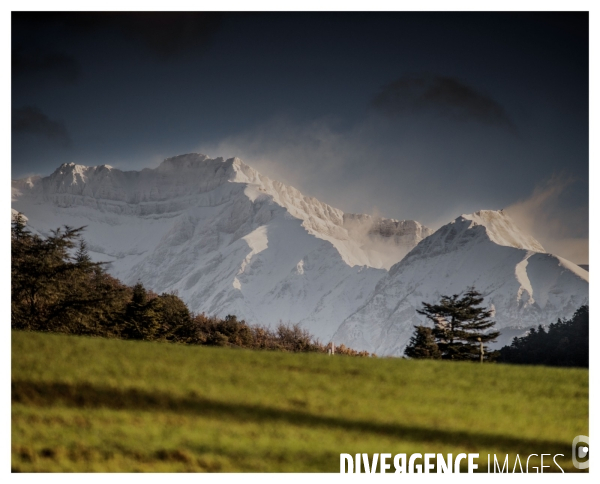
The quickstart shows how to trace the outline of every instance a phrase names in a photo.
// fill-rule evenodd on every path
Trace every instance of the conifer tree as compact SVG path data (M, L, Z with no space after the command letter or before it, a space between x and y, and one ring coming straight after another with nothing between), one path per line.
M75 268L69 259L69 251L73 249L82 229L74 229L68 226L52 231L50 236L44 238L31 234L26 228L23 216L19 213L13 220L11 234L11 326L16 329L45 330L58 330L60 323L53 318L60 313L65 301L65 289Z
M89 255L87 244L84 239L80 239L77 251L74 257L74 262L81 267L89 267L93 264Z
M441 353L441 359L480 361L480 344L494 341L501 334L497 331L488 331L495 325L495 321L489 320L493 312L480 306L484 299L480 293L472 287L463 293L450 296L442 296L438 304L430 304L423 302L423 308L416 312L426 316L434 325L432 332ZM487 346L484 346L484 360L492 360L497 353L488 351Z
M65 332L79 334L94 334L111 335L116 317L127 297L125 287L105 272L102 263L92 262L85 243L81 238L82 228L74 229L68 226L52 231L50 236L44 238L33 234L26 228L24 217L19 213L13 218L11 236L11 325L13 329Z
M411 338L404 352L407 357L417 359L441 359L441 353L433 335L431 328L424 326L415 326L415 332Z

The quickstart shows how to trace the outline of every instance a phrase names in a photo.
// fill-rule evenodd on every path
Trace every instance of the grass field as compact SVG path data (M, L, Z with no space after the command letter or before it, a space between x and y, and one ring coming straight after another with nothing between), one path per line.
M578 434L588 435L588 370L539 367L401 360L268 352L101 339L38 333L12 332L12 471L106 471L339 472L339 453L480 453L479 471L487 471L487 454L496 454L501 461L508 453L511 470L517 452L524 465L528 454L565 454L555 460L567 471L572 470L570 441ZM560 470L546 457L547 472ZM531 457L530 466L539 464L539 458Z

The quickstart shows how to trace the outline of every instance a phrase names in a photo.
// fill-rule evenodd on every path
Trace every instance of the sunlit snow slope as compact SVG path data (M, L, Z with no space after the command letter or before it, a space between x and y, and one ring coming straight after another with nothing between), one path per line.
M157 292L176 291L194 311L220 315L233 314L250 322L271 325L282 322L300 322L321 340L329 340L342 321L362 305L390 266L398 261L431 231L417 222L379 219L364 215L346 214L313 198L305 197L297 190L262 176L238 159L211 159L201 154L188 154L167 159L158 168L124 172L106 165L93 167L64 163L52 175L13 181L13 209L25 213L31 228L44 235L61 225L87 226L84 236L95 259L113 261L108 271L130 285L138 281Z

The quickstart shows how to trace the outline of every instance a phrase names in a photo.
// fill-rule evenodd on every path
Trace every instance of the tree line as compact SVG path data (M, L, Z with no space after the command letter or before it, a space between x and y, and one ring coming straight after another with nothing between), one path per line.
M486 343L494 342L501 333L494 329L495 322L491 320L492 312L480 305L485 298L472 287L462 293L449 296L442 296L437 304L422 303L423 307L416 311L431 321L433 326L417 325L413 334L404 351L405 356L414 359L436 359L460 361L480 361L522 364L537 364L555 366L589 367L589 309L587 305L581 306L570 319L550 324L548 330L541 326L529 330L525 336L514 338L511 344L503 347L499 350L490 351Z
M84 229L66 226L52 231L48 237L42 237L28 230L23 216L19 213L13 219L11 229L11 327L16 330L42 331L125 339L169 342L200 345L223 346L296 352L327 352L327 346L321 343L298 324L292 325L279 324L275 329L257 325L251 325L233 315L222 318L193 313L175 293L157 294L138 283L132 287L107 274L106 263L93 262L82 234ZM354 356L370 356L368 352L360 352L340 344L335 353Z
M589 368L589 306L585 305L577 309L571 319L559 320L555 323L551 323L547 329L540 325L536 328L531 328L525 336L514 338L511 345L503 347L500 351L499 361L508 363L527 364L539 364L551 366L582 367Z

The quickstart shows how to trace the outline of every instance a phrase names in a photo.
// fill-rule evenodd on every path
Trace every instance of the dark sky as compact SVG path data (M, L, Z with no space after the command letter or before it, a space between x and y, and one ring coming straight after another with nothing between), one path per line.
M533 233L547 249L582 264L588 261L588 13L225 13L100 13L12 13L12 177L51 173L60 163L109 164L125 170L156 166L165 157L198 150L212 156L238 156L259 171L344 210L417 220L436 228L463 213L505 207L522 228Z

